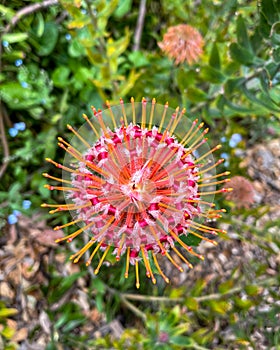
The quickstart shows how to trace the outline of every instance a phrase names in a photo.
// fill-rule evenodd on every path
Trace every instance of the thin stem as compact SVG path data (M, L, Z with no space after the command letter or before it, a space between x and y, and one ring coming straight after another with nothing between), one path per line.
M145 16L146 10L146 0L141 0L139 8L139 13L136 28L134 38L134 42L133 51L135 51L139 50L140 46L141 39L144 23Z
M36 3L25 7L18 11L15 15L11 20L8 25L4 28L4 33L6 33L10 31L12 27L14 27L17 23L23 16L28 15L35 12L40 10L40 9L59 4L59 1L57 0L46 0L40 3Z
M156 302L179 303L184 301L184 298L181 297L177 298L173 298L161 296L156 296L142 295L127 293L122 293L121 296L131 300L135 300L145 302L149 301L150 302ZM234 288L223 294L217 293L215 293L203 296L198 297L194 297L194 299L198 302L202 302L210 300L215 300L226 297L239 292L243 290L244 289L244 285L242 285L235 288ZM273 278L268 279L255 281L254 285L261 286L272 286L276 284L278 284L277 280Z
M9 149L5 133L4 122L4 116L6 112L4 109L4 107L1 103L0 106L0 134L3 147L4 155L3 159L3 163L0 169L0 178L2 177L8 165L9 159Z

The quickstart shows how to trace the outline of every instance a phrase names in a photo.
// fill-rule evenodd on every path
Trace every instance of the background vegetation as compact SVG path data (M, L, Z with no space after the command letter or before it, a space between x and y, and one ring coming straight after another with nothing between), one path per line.
M11 349L280 349L279 254L280 250L279 227L280 155L279 151L280 116L280 0L251 1L239 0L192 1L72 0L23 1L19 0L5 1L0 5L1 43L1 102L0 231L1 253L0 302L0 348ZM176 277L173 285L143 283L139 292L135 289L133 276L124 281L122 264L115 264L109 259L97 278L82 265L74 266L66 262L69 255L68 247L59 247L51 243L53 237L50 228L69 220L67 216L50 216L39 205L52 200L62 202L64 198L44 188L46 181L40 174L51 171L44 157L63 162L63 154L57 149L56 136L69 136L66 124L81 126L83 113L91 115L90 105L103 109L106 99L115 105L121 96L127 102L132 95L139 102L143 96L150 99L155 96L159 103L185 107L190 118L198 117L210 126L209 140L210 146L222 141L221 157L226 158L226 167L232 174L250 177L256 186L257 200L251 209L236 209L236 203L220 199L216 204L225 206L229 211L219 225L229 231L228 237L221 241L218 249L205 248L207 260L182 278ZM204 54L198 64L177 66L161 52L157 44L170 25L188 23L202 32L205 42ZM263 172L258 160L263 157ZM276 196L267 198L268 191ZM141 18L145 21L141 31Z

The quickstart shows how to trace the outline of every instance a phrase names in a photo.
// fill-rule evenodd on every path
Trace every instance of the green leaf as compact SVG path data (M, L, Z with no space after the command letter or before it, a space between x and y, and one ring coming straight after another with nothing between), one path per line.
M127 48L129 44L130 40L130 33L128 29L129 28L126 28L125 33L125 35L118 40L115 41L111 38L108 39L107 46L107 54L108 58L116 58L120 56Z
M210 52L209 65L212 67L218 70L220 70L221 66L219 51L216 43L214 43L212 47L211 54Z
M248 35L246 27L246 25L242 16L240 14L237 19L237 41L240 46L248 50L248 51L252 52L252 48Z
M172 336L170 340L170 343L181 346L188 347L192 347L194 345L194 341L190 337L184 336Z
M277 47L277 48L273 50L273 58L276 63L279 63L280 61L280 47Z
M250 300L246 300L245 298L245 300L238 297L234 297L233 299L235 303L235 304L239 309L244 310L248 310L255 304Z
M85 56L86 52L85 48L84 47L80 42L78 38L74 38L71 42L68 48L68 52L69 56L76 58L81 56Z
M236 43L232 43L229 48L231 58L236 61L241 63L245 65L249 65L253 63L254 59L254 55L248 50L242 47Z
M8 33L3 35L2 38L3 41L6 41L10 43L14 43L23 41L27 39L29 34L20 32L18 33Z
M219 70L210 66L206 66L201 68L201 76L205 81L210 82L214 84L220 84L224 82L226 78L225 77L223 73Z
M196 236L191 234L192 233L188 233L188 235L186 236L184 235L180 237L183 242L185 243L189 246L198 246L200 244L201 240L200 238Z
M40 45L37 52L39 56L47 56L51 54L55 47L58 39L58 25L54 22L49 22L45 24L43 35L39 38L39 45Z
M191 297L187 297L184 301L184 305L190 310L195 311L197 311L199 307L199 303L198 302L195 298Z
M185 90L185 94L188 100L195 103L200 102L207 100L208 96L204 91L198 88L194 87L190 87L186 89Z
M67 323L62 329L63 334L64 333L67 333L84 323L85 319L86 318L81 318L83 319L75 319L68 322Z
M147 58L142 51L132 51L128 56L129 61L133 64L133 67L138 68L144 67L150 64L150 62Z
M60 87L65 87L69 84L69 80L68 78L70 73L70 69L68 67L62 66L58 66L54 71L52 75L52 79L55 86Z
M222 300L216 301L211 300L209 301L208 302L209 307L210 306L213 311L223 315L227 313L231 308L231 304L229 302L225 301L220 301Z
M14 17L15 13L11 8L7 7L4 6L0 4L0 12L3 17L7 20L9 21Z
M249 100L254 103L258 105L262 106L271 111L280 112L280 108L277 108L277 106L265 98L259 98L255 95L257 94L250 91L249 91L245 85L241 85L240 89Z
M18 312L19 311L15 308L1 308L0 311L0 317L4 318L12 316L17 314Z
M118 5L114 13L114 17L119 18L123 17L125 15L129 12L131 11L132 4L132 0L120 0Z
M259 294L261 290L261 288L256 285L248 285L244 287L245 292L250 296L255 296Z
M15 333L16 330L12 328L8 327L5 327L1 332L0 330L1 335L7 339L11 339ZM5 349L6 350L6 346Z
M232 289L234 282L233 284L233 280L229 280L225 282L220 284L218 288L219 292L222 294L224 294L228 292Z

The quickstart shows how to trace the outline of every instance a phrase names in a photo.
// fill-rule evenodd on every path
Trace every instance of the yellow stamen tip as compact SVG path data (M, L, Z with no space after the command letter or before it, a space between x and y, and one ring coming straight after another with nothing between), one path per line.
M124 276L126 278L128 278L128 273L125 273Z
M163 279L166 280L164 281L168 284L170 281L167 277Z
M193 266L194 265L190 264L188 265L191 270L193 267Z
M39 206L43 207L47 207L47 204L45 203L43 203Z
M96 275L99 273L99 269L95 269L94 272L95 276Z
M79 259L80 258L76 258L72 261L75 263L78 263Z
M182 267L180 267L177 269L181 272L185 272L184 271Z
M152 283L155 284L156 284L156 279L154 278L152 278Z
M56 231L60 229L60 226L57 226L52 229L55 231Z
M56 238L55 243L59 243L63 240L61 239L57 239Z
M85 265L88 267L90 265L90 261L87 261Z
M216 146L216 150L221 149L222 145L220 144Z
M136 283L136 288L139 289L140 287L140 283Z

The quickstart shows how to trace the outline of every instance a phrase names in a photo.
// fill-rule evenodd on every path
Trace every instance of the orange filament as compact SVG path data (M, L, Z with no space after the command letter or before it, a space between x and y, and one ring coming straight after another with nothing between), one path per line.
M190 136L187 138L186 139L186 135L180 143L185 146L185 145L191 141L203 126L204 124L204 122L201 122L193 133L191 135L189 132L186 134Z
M147 102L145 98L143 96L142 101L142 111L141 124L141 128L144 129L146 124L146 106Z
M91 147L91 145L76 131L71 125L67 124L67 128L77 136L82 143L88 148L90 149Z
M214 179L222 176L226 176L230 175L230 171L225 171L227 172L217 174L206 178L201 178L196 181L198 182L202 182Z
M98 139L100 138L100 136L93 124L91 122L86 114L81 115L83 116L83 117L89 125L95 134Z
M55 232L56 231L64 228L75 224L79 222L83 221L83 219L78 219L67 223L66 224L54 227Z
M96 242L95 239L92 238L85 246L76 253L74 255L70 256L70 260L73 260L74 263L78 263L78 262L83 255L87 250L91 248L92 245Z
M101 240L95 248L91 255L90 256L86 263L86 266L89 266L90 265L93 258L99 249L102 244L103 244L103 240Z
M127 247L126 263L126 267L124 277L127 278L128 278L129 267L130 263L130 247Z
M164 106L164 110L162 115L160 125L158 129L158 133L162 132L161 131L161 129L163 125L167 111L168 107L168 102L166 102Z
M126 128L128 125L128 124L125 110L124 105L123 99L121 97L120 99L120 103L122 110L124 120Z
M200 175L204 173L209 171L210 170L214 168L220 164L225 160L223 159L219 159L216 163L209 167L196 173L195 175Z
M190 267L188 268L193 268L193 265L179 252L174 245L172 246L171 247L178 256Z
M204 257L194 252L191 247L187 246L171 229L169 229L169 232L174 239L184 248L191 254L196 256L202 260L204 260Z
M219 145L216 146L210 150L206 153L202 155L202 156L197 159L196 159L194 163L195 163L199 162L210 154L219 149L223 146L219 144Z
M97 267L94 271L95 274L98 274L99 271L101 266L102 265L107 254L110 248L110 246L108 245L105 250L99 262Z
M168 252L166 252L166 255L167 257L176 268L181 272L182 272L184 271L182 267L177 264Z
M114 127L116 129L117 127L115 118L111 108L110 102L107 100L106 102L106 106L108 107L110 114L111 119Z
M174 132L175 129L176 131L176 128L181 119L184 114L185 114L186 110L187 109L183 108L180 113L179 117L175 119L174 118L174 123L170 131L171 136Z
M198 122L198 119L194 119L196 120L193 122L191 127L188 131L184 137L181 141L180 143L183 145L186 139L187 141L188 139L188 138L191 134L194 128Z
M188 228L188 232L197 237L210 243L211 243L216 246L217 245L219 244L215 241L208 239L208 238L201 235L196 232L189 229ZM204 231L202 228L201 231ZM209 232L207 231L206 231L204 232Z
M154 113L155 106L156 102L156 100L154 97L152 100L152 105L150 115L149 123L148 125L149 129L151 129L153 121ZM134 114L135 116L135 112L134 110ZM133 120L134 122L134 119Z
M139 270L138 261L136 258L135 262L135 266L136 282L136 287L138 290L140 286L139 277Z
M92 222L87 225L83 227L71 234L67 236L60 238L54 241L57 243L59 243L66 240L69 242L70 242L81 233L89 228L95 224L95 222Z
M120 259L121 251L123 247L123 246L126 236L124 233L121 238L117 252L116 259L118 262Z
M158 271L166 283L169 283L169 279L168 278L163 272L161 269L157 260L157 258L154 252L152 250L152 254L155 265Z
M230 182L230 179L228 178L226 179L225 179L218 181L210 183L200 184L199 183L198 187L203 187L215 185L223 183Z

